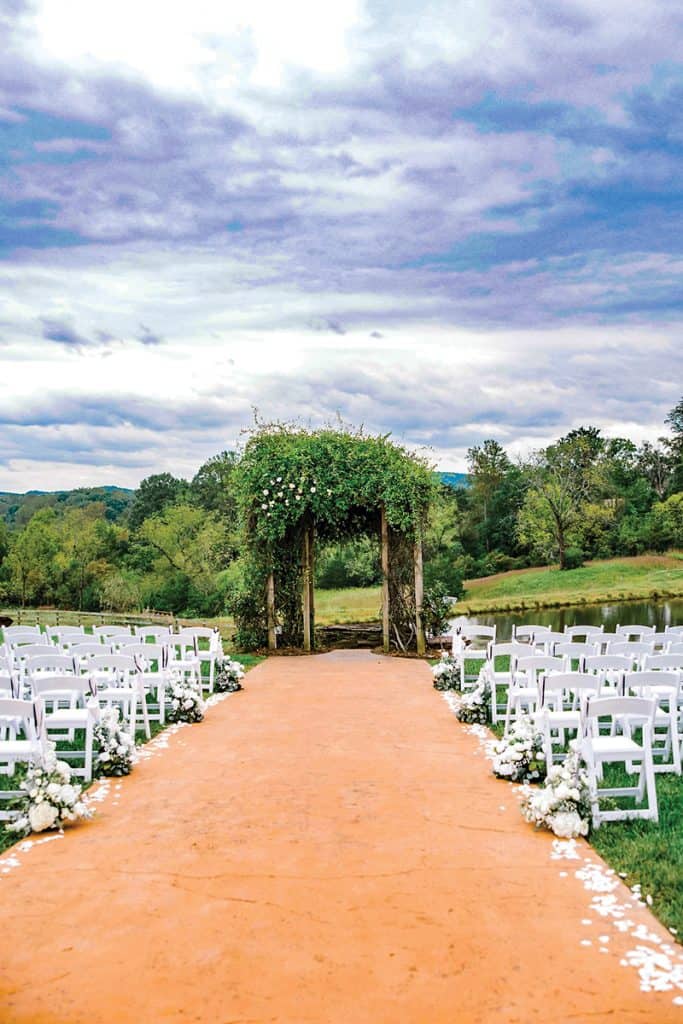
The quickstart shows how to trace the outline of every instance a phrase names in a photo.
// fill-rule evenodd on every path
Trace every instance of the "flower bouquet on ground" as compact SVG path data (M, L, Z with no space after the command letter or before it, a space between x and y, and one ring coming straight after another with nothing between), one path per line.
M175 723L181 722L194 723L202 721L205 713L205 704L198 689L190 683L184 680L176 680L170 685L168 693L169 704L167 717L170 722Z
M245 674L244 667L240 662L232 660L226 657L222 657L216 660L214 682L214 690L219 693L226 692L234 692L243 689L241 681Z
M133 766L135 747L134 739L122 727L119 708L112 707L102 709L99 719L94 728L94 738L100 748L96 761L96 773L108 776L121 776L129 774Z
M487 724L491 717L491 687L486 667L482 666L475 688L471 691L464 694L459 698L455 711L457 719L463 723L474 724Z
M546 774L545 754L543 748L543 736L530 716L524 715L512 721L508 734L493 746L494 759L492 769L496 777L508 779L515 782L540 781Z
M549 766L544 787L526 794L521 805L522 812L526 820L540 827L545 827L561 838L574 838L587 835L590 829L591 807L589 783L587 773L582 765L576 742L572 741L569 753L563 765Z
M25 835L50 829L62 829L65 824L92 817L94 812L81 799L82 787L71 783L71 767L65 762L57 759L54 744L50 744L41 761L29 765L27 773L20 783L20 788L26 795L17 799L17 808L20 812L19 817L8 824L6 829Z
M453 690L460 691L460 674L457 661L452 655L445 652L441 656L440 661L431 668L433 679L433 685L435 689L441 691Z

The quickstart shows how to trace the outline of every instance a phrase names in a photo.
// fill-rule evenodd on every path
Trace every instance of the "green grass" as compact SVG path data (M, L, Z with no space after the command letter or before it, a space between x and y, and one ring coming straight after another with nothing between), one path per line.
M663 598L683 595L683 552L671 552L665 555L648 555L591 562L578 569L561 571L555 567L535 568L504 573L467 582L464 598L456 607L464 614L488 611L506 611L534 607L600 603L606 601Z

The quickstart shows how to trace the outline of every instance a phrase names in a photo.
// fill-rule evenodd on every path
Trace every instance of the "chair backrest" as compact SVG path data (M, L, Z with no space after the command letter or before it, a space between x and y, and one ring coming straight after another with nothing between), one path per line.
M121 625L111 625L101 624L103 625L93 626L93 635L102 638L125 634L132 635L132 627Z
M0 733L8 726L15 728L18 721L27 739L35 741L42 735L42 706L31 700L12 698L0 697Z
M13 626L3 627L2 633L5 640L8 641L20 636L41 636L42 632L39 625L30 626L26 625Z
M678 655L683 654L683 641L679 643L673 643L670 645L668 653L671 655Z
M683 643L683 625L671 626L670 625L665 627L664 634L668 636L674 640L677 638Z
M536 632L550 631L550 627L536 624L513 625L512 634L512 640L530 642Z
M652 644L648 642L630 641L611 643L609 647L608 653L616 655L621 654L632 656L636 660L647 654L651 654L653 650Z
M168 659L168 651L166 645L160 644L140 642L125 646L125 655L133 658L137 664L146 671L150 671L152 662L156 662L158 672L165 667Z
M69 655L53 651L51 654L41 654L27 659L25 666L27 674L31 677L38 673L69 674L75 674L74 659Z
M89 667L92 672L110 672L114 674L118 672L136 672L138 669L133 657L122 654L104 654L92 658Z
M650 654L645 656L643 660L643 670L666 670L683 671L683 652L680 654Z
M617 625L615 629L615 634L627 638L636 638L640 640L645 637L652 636L655 632L655 627L644 625Z
M516 673L524 673L536 680L540 673L544 675L550 672L561 672L565 669L563 659L545 655L536 655L517 659Z
M59 655L60 653L55 647L49 644L41 644L37 643L18 647L14 652L14 657L15 661L25 661L32 657L42 655Z
M105 654L112 653L111 645L98 642L89 642L81 644L74 644L70 649L70 655L74 657L83 658Z
M512 663L520 657L529 657L529 650L528 645L511 641L509 642L493 642L489 644L488 651L488 660L494 663L496 658L501 657L510 657L512 669Z
M559 672L544 676L539 683L539 691L541 707L545 704L547 698L552 694L571 692L583 697L589 694L598 694L600 689L600 681L596 675L582 672Z
M593 672L598 673L610 671L626 672L632 669L633 659L625 655L601 654L599 655L592 655L585 658L583 664L583 670L587 672Z
M53 675L45 674L34 677L31 683L31 687L34 698L39 696L45 703L53 700L76 699L81 704L92 691L89 680L83 676Z
M578 637L585 637L588 643L588 638L604 632L604 625L597 626L577 625L565 627L564 632L569 639L573 641Z
M162 641L169 637L171 633L171 626L162 627L160 626L147 625L145 626L135 626L135 635L138 637L158 639Z
M131 645L136 644L140 642L140 637L127 633L111 635L108 638L108 646L115 651L120 649L124 649Z
M208 639L212 639L218 631L210 627L183 627L178 634L181 637L187 636Z
M574 642L563 643L556 643L554 649L555 656L566 658L573 660L579 660L586 657L598 654L598 645L590 643Z
M642 671L625 673L624 684L625 692L633 691L642 696L654 696L651 690L656 689L659 694L664 690L669 690L674 697L678 694L680 687L680 678L677 672L657 670L653 671Z
M651 742L651 730L657 708L657 703L654 699L632 696L621 696L619 697L589 697L584 708L584 729L586 733L592 728L597 726L598 719L605 717L622 720L626 717L633 724L642 724L644 728L644 741Z
M478 641L485 643L479 643L479 646L484 646L492 641L496 640L496 626L489 627L476 624L464 625L460 627L459 634L462 639L470 641L471 646L476 646Z
M20 634L8 641L7 646L13 651L29 646L33 646L37 645L49 647L55 650L55 646L51 641L49 637L45 633L39 634L32 633L30 634Z

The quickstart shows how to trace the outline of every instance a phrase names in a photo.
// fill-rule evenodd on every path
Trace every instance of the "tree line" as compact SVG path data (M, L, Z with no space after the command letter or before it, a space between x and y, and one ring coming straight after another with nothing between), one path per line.
M424 537L425 581L430 594L460 595L464 579L522 567L557 563L562 569L579 567L584 560L683 547L683 398L666 418L667 433L656 442L637 445L628 438L606 436L595 426L580 427L523 459L512 459L497 441L488 439L468 450L468 476L460 486L438 485ZM233 475L239 455L225 451L209 459L190 481L165 473L151 475L132 493L116 488L83 489L58 495L0 496L0 600L4 605L49 606L87 610L131 611L148 608L201 618L229 612L244 569ZM354 541L327 545L317 552L317 584L323 587L368 586L380 581L377 538L363 536Z

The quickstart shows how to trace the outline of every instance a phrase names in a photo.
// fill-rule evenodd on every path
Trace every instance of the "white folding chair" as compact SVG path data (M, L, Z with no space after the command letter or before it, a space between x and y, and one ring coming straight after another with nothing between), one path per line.
M61 627L51 627L48 631L51 640L64 652L68 652L75 643L87 643L91 638L82 626L63 626Z
M31 700L1 697L0 702L0 774L12 776L17 763L23 762L28 763L40 760L45 750L45 735L42 720L42 706ZM6 820L12 816L12 812L1 811L0 818ZM5 791L2 795L6 797L20 794Z
M135 626L135 634L137 638L144 641L149 640L156 643L167 643L172 631L170 626L141 625L143 626Z
M174 678L188 681L201 690L200 664L198 654L198 645L194 638L177 634L170 634L166 643L169 654L168 667L169 671Z
M537 709L539 697L539 682L541 677L551 672L563 672L563 659L536 653L517 659L515 670L511 673L511 684L508 689L507 694L504 731L507 735L511 721L523 713L531 714Z
M681 743L678 727L678 708L681 689L680 672L662 669L627 673L624 678L625 693L654 700L657 704L652 729L652 749L655 772L670 772L681 775Z
M599 684L599 695L602 697L623 695L623 678L626 672L632 671L633 666L632 659L623 655L598 655L585 658L581 667L582 671L596 676Z
M593 643L572 641L574 642L559 643L555 644L553 654L557 657L561 657L564 662L564 671L569 672L573 670L576 662L576 671L580 670L582 664L585 658L598 655L598 645Z
M633 670L638 670L642 665L643 658L647 655L653 653L653 647L651 643L640 641L628 641L620 642L610 642L607 652L610 655L624 655L631 658L632 666Z
M572 626L566 626L564 630L569 642L580 642L582 638L585 643L595 643L604 632L604 625L594 626L576 624Z
M125 656L133 658L137 666L145 693L149 690L158 704L157 720L163 724L165 720L165 694L172 677L169 667L169 653L167 645L141 642L137 642L125 647Z
M555 648L559 645L566 645L567 641L567 637L564 633L550 630L544 630L534 634L531 643L535 650L544 655L555 656Z
M541 676L538 683L539 689L538 710L533 714L543 736L544 750L548 767L554 762L563 761L567 755L565 748L567 740L567 733L575 731L580 738L582 729L582 712L588 697L596 697L599 693L599 680L595 674L568 671Z
M128 723L128 730L133 738L136 732L139 708L146 736L149 740L151 735L147 705L139 667L134 658L120 654L98 656L91 659L88 677L94 685L98 702L107 706L118 706L121 710L122 719Z
M185 627L179 631L179 638L191 638L200 664L199 669L203 688L206 684L201 672L202 664L208 664L209 668L208 683L208 692L212 693L214 689L215 667L217 659L223 655L222 638L218 629L206 627ZM201 646L201 641L208 641L208 649Z
M488 648L486 664L487 677L491 687L491 708L492 720L494 724L505 717L505 710L507 706L507 689L511 686L512 675L516 668L518 658L529 656L529 647L525 644L510 642L504 643L491 643ZM505 669L497 668L496 663L498 659L509 659L509 667ZM504 690L502 702L499 699L499 690Z
M93 636L107 643L109 637L119 635L127 634L132 635L132 630L131 626L113 625L102 624L97 626L93 626Z
M550 627L536 624L525 624L519 625L513 624L512 631L512 642L531 644L536 633L546 632L550 632Z
M593 827L597 829L603 822L635 819L658 820L658 812L652 749L652 733L657 704L655 700L631 696L588 699L583 719L584 732L581 744L581 753L586 765L591 796ZM609 763L622 764L632 772L637 765L639 778L637 786L600 787L603 766ZM638 809L624 808L602 810L600 803L601 797L634 797L639 805L647 796L647 807ZM600 718L610 718L613 727L607 736L600 732ZM640 744L633 739L632 732L638 728L643 731ZM619 727L624 731L620 734L616 731Z
M40 642L40 638L44 636L39 625L30 626L24 625L2 627L2 633L4 642L9 643L13 643L20 639L27 638L29 642Z
M91 658L102 655L113 653L111 645L95 641L82 644L75 644L69 652L74 661L74 665L76 670L82 673L87 671Z
M476 683L481 665L486 659L488 645L496 640L496 626L489 627L476 624L469 625L463 622L457 626L453 636L452 654L456 662L457 670L460 674L461 690L465 690L469 683L473 687ZM466 672L466 661L479 662L479 667L473 675Z
M645 640L654 635L656 631L654 626L634 624L635 625L617 625L615 629L615 635L621 637L625 640L632 640L638 642Z
M61 675L45 675L32 678L32 687L34 699L38 698L42 701L44 709L44 726L47 737L56 740L74 740L76 730L84 730L84 750L59 751L59 756L63 759L69 761L74 757L83 757L83 768L72 767L72 773L81 776L88 782L92 780L93 758L94 727L99 715L99 709L96 703L91 700L93 693L88 679L84 677Z

